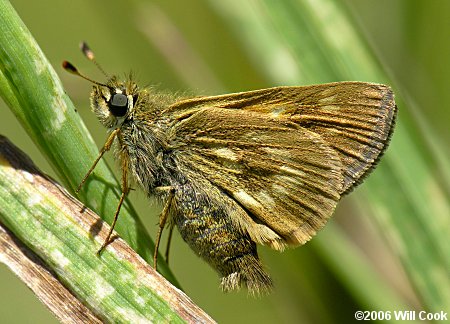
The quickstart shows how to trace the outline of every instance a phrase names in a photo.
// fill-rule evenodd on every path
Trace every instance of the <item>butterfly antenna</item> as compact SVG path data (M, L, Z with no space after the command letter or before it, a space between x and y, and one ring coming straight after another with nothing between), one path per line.
M70 73L74 74L90 82L100 86L107 87L108 87L108 85L95 81L92 79L79 72L77 68L74 65L67 61L63 61L62 65L64 69Z
M110 77L95 59L95 57L94 53L87 44L87 43L83 41L80 45L80 48L85 57L89 60L93 62L96 66L108 80Z

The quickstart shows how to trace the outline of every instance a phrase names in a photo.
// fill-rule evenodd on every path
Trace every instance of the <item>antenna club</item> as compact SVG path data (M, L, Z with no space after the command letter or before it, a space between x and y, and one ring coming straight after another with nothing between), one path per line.
M74 74L78 75L79 73L75 66L69 62L67 61L63 61L62 63L62 67L67 71L73 74Z
M80 48L82 52L85 57L96 65L96 66L102 73L105 77L109 78L109 75L103 69L95 59L95 57L94 53L90 48L87 43L83 41L83 42L80 43Z
M93 52L90 48L87 43L83 41L83 42L80 43L80 48L85 57L92 61L96 60Z
M74 74L88 81L100 86L107 87L109 86L106 84L95 81L92 79L79 72L77 68L74 65L67 61L63 61L62 63L62 67L67 71L70 73Z

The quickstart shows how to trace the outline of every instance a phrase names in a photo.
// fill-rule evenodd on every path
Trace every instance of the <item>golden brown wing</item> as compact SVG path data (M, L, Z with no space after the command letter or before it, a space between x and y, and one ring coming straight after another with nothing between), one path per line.
M344 194L349 192L367 176L374 167L386 148L394 125L397 108L395 104L392 90L387 86L378 84L359 82L339 82L335 83L298 87L279 87L220 96L195 98L181 101L170 108L182 112L186 115L201 108L213 108L236 109L258 112L284 121L288 120L308 130L321 136L323 140L336 151L343 165L344 183L340 193Z
M282 249L286 243L293 245L303 244L322 228L332 214L339 199L343 183L342 164L337 153L317 134L288 121L251 111L214 108L207 107L184 115L183 119L173 127L173 137L181 142L173 143L178 167L187 170L192 170L197 177L203 177L237 203L247 214L235 217L236 222L245 229L256 242L268 245L276 249Z

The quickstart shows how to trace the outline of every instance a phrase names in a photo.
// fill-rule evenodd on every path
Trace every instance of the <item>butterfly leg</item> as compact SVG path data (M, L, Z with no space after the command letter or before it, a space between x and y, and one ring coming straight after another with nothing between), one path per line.
M120 210L125 198L128 194L130 190L130 188L128 185L127 175L128 169L125 163L122 167L122 193L115 213L114 218L107 236L104 242L100 248L97 252L98 256L101 253L104 248L108 245L118 218Z
M110 149L113 142L115 138L118 134L120 130L121 129L117 128L110 134L105 143L100 151L98 156L91 167L86 174L80 183L76 190L77 194L79 192L89 176L95 168L97 164L106 152Z
M168 237L166 249L165 254L165 259L167 266L169 263L169 255L170 247L172 236L173 231L175 223L174 225L173 221L170 225Z
M154 265L154 269L157 270L157 259L159 246L163 230L169 214L169 209L172 202L173 196L174 198L175 188L173 187L160 187L159 186L158 191L168 191L168 196L164 207L159 219L159 227L156 239L155 245L154 258L153 257ZM171 226L171 228L170 232L172 232L173 226Z

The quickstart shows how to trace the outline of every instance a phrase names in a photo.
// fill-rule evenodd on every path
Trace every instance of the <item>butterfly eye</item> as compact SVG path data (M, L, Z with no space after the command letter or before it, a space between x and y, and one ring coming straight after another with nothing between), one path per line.
M128 99L126 95L120 93L117 93L113 94L108 104L110 112L115 116L118 117L122 117L127 113L128 107Z

